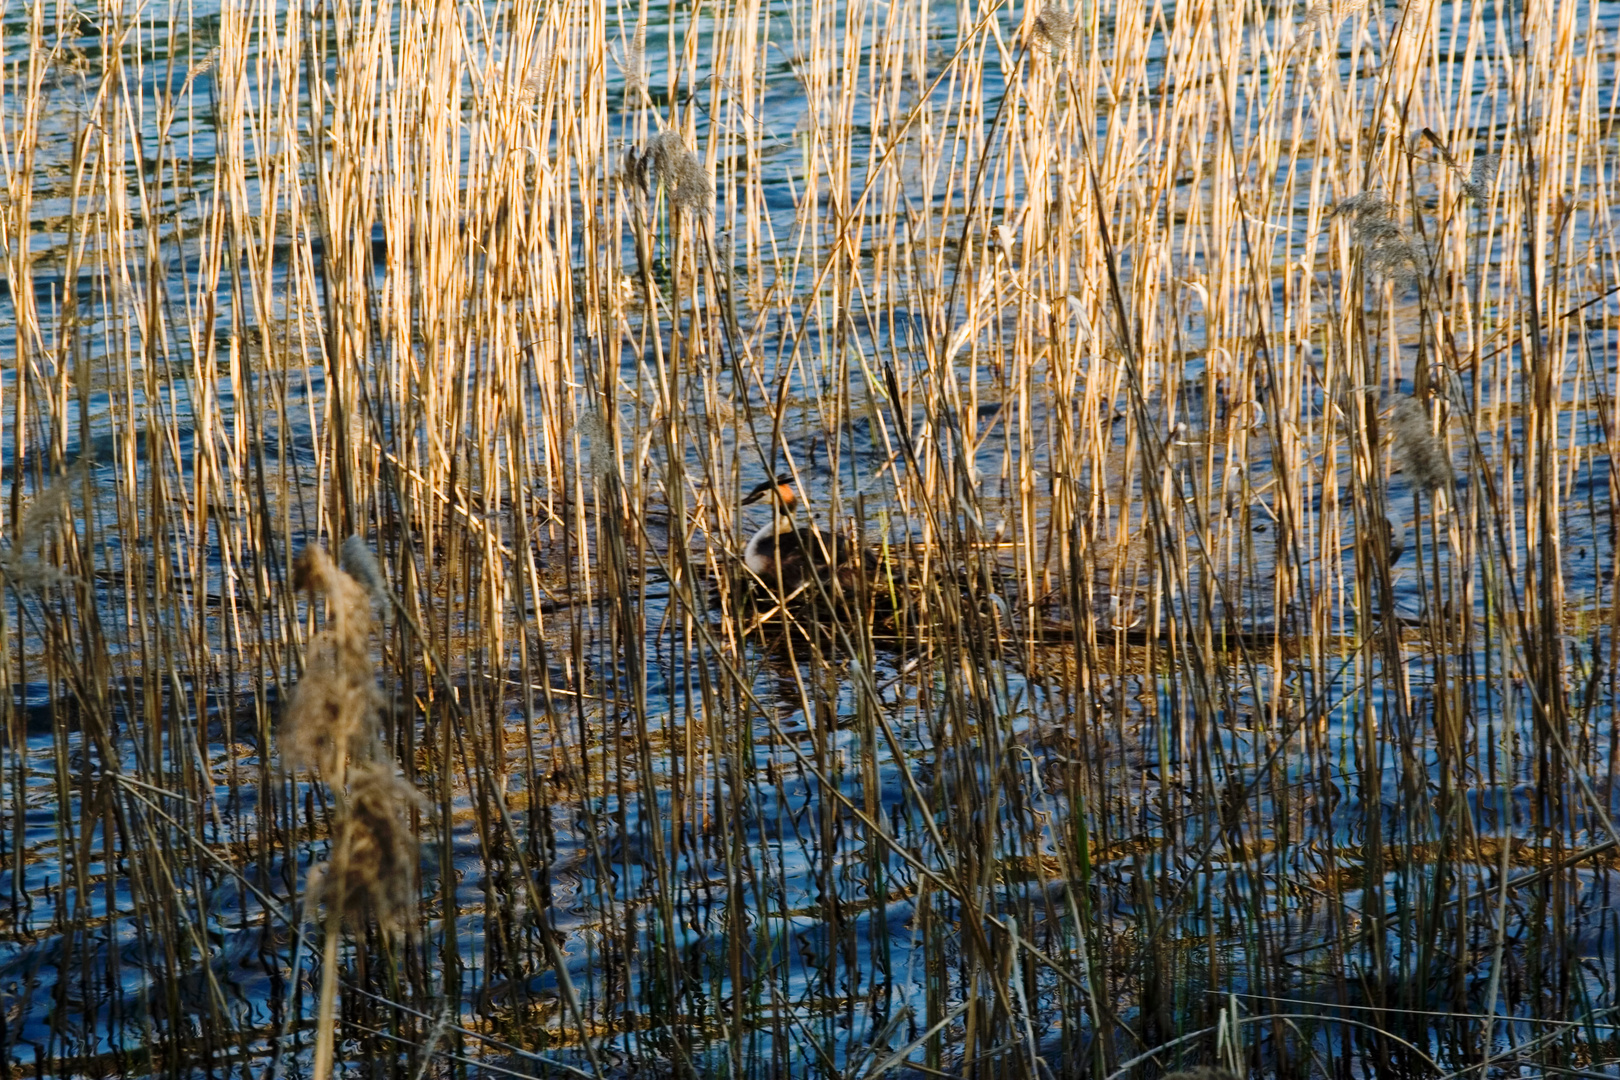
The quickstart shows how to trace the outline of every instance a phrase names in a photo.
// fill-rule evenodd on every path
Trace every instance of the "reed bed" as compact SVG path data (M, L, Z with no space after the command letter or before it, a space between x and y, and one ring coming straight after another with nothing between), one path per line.
M1151 1077L1200 1066L1265 1077L1600 1075L1620 1064L1616 806L1615 399L1620 310L1615 213L1618 24L1598 2L1036 3L789 0L678 7L394 0L78 7L27 0L1 6L0 666L7 720L0 780L0 1070L8 1075L346 1075ZM758 518L738 497L773 474L793 475L815 520L882 554L864 597L905 594L884 626L855 606L775 603L738 565Z

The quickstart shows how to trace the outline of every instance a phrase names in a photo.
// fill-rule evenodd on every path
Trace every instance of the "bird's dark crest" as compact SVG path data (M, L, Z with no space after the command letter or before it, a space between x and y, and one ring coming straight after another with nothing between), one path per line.
M793 501L793 480L791 476L785 474L762 482L754 487L741 501L740 505L749 505L762 499L775 490L780 491L783 497L789 501Z

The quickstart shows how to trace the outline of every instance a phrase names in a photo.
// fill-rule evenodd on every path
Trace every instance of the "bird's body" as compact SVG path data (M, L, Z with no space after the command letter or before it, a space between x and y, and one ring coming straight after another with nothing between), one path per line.
M756 531L744 549L744 565L771 589L786 596L818 581L825 588L840 594L855 587L861 574L862 554L854 544L834 534L823 534L814 525L796 526L793 515L796 496L791 478L780 477L757 485L742 502L742 506L768 498L773 502L773 520Z

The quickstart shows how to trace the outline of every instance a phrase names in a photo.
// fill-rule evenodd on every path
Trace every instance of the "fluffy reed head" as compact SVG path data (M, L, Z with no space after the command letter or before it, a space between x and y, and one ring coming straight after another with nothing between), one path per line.
M1050 55L1057 55L1067 52L1072 43L1076 24L1075 16L1057 4L1049 3L1040 10L1035 19L1032 30L1032 42Z
M346 758L374 739L382 700L374 678L370 656L371 604L367 589L339 567L322 548L311 546L302 553L294 565L294 586L327 595L330 617L326 628L308 643L304 675L292 692L279 735L284 759L291 767L311 766L327 777L337 777Z
M1348 217L1352 242L1362 249L1366 270L1375 277L1388 278L1404 286L1415 286L1422 273L1425 261L1422 250L1413 243L1396 221L1392 205L1383 196L1373 193L1363 193L1344 200L1332 212L1331 218Z
M1394 209L1386 198L1376 193L1365 192L1347 198L1334 207L1330 218L1348 218L1353 241L1364 246L1386 241L1404 235L1394 218Z
M339 826L338 844L331 861L310 877L310 901L337 905L352 924L373 916L384 929L404 929L410 925L415 909L419 843L411 823L411 812L423 806L422 795L390 766L376 761L357 765L349 774L345 816Z
M522 82L517 89L517 99L524 107L535 108L542 104L548 97L559 92L561 80L566 77L566 64L555 54L541 52L532 59Z
M668 193L672 207L702 215L712 210L715 196L713 181L696 155L690 150L677 132L670 128L654 136L640 153L633 148L626 154L626 171L647 192L654 180L662 184Z
M1296 36L1293 48L1298 48L1304 42L1309 40L1312 33L1320 27L1326 37L1331 38L1338 30L1344 20L1367 5L1368 0L1341 0L1337 3L1332 0L1319 0L1306 13L1296 29Z
M1461 191L1465 197L1479 204L1483 204L1487 201L1499 170L1502 158L1499 153L1478 154L1473 160L1466 179L1461 183Z
M10 548L0 553L0 577L14 587L24 590L34 590L75 580L71 575L44 561L40 554L50 533L72 509L73 478L80 473L82 466L77 466L40 491L19 516Z
M611 430L594 400L581 409L577 427L581 442L582 463L588 475L605 485L615 472L617 461Z
M341 549L341 566L344 571L367 590L373 599L380 603L386 603L388 596L386 581L377 558L365 541L359 535L351 535L344 542Z
M1443 443L1432 431L1426 409L1415 399L1406 395L1399 395L1389 423L1393 441L1392 453L1397 463L1415 489L1429 491L1448 486L1452 480L1451 464Z
M631 33L623 39L623 59L618 64L624 81L624 92L628 98L638 98L646 91L647 81L645 55L646 49L646 27L644 23L638 22Z

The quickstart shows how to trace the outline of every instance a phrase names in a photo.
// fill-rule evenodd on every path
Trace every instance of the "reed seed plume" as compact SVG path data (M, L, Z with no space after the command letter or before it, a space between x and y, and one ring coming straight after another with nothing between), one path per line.
M72 467L57 478L29 502L17 520L13 538L9 546L0 552L0 577L15 588L32 591L73 581L73 576L45 561L42 554L51 534L71 511L76 481L82 479L84 466Z
M713 179L675 129L667 129L654 136L638 158L630 157L634 174L645 191L654 180L665 188L673 207L696 214L703 214L712 210L715 196Z
M221 47L216 45L208 51L200 61L189 70L188 77L200 76L213 69L219 61L222 51Z
M359 764L349 771L344 818L338 825L338 846L329 862L311 874L309 889L311 901L324 903L335 896L342 897L336 904L350 926L361 926L369 916L387 930L409 930L415 912L419 843L412 825L411 813L426 808L421 793L389 764L375 761Z
M1352 238L1356 243L1364 245L1402 234L1394 219L1393 208L1386 198L1377 193L1365 192L1350 197L1342 201L1333 209L1332 218L1345 217L1349 219Z
M195 82L214 68L219 62L222 50L220 46L215 46L187 71L179 96L183 96L188 93Z
M1304 15L1297 27L1294 47L1298 47L1311 36L1312 31L1322 29L1325 37L1331 38L1348 17L1366 7L1368 0L1322 0L1318 0Z
M364 587L377 603L386 604L390 595L382 569L371 547L359 535L350 535L343 543L341 550L341 567L351 578Z
M0 578L7 584L24 591L35 591L53 586L65 584L75 580L73 576L33 554L14 550L0 553Z
M311 766L333 790L337 811L332 820L334 843L330 862L312 869L306 882L306 900L325 906L321 977L317 1010L313 1076L326 1080L331 1071L337 1038L339 930L345 923L358 926L372 916L386 929L407 929L414 914L416 842L409 820L416 792L385 761L379 722L384 700L376 682L370 656L371 595L362 583L339 567L322 547L307 546L293 565L292 585L327 597L327 625L306 646L304 675L292 691L281 729L282 758L287 767ZM379 585L381 575L368 548L352 536L343 546L350 563Z
M1058 4L1048 3L1037 14L1033 27L1033 40L1050 55L1059 55L1067 52L1072 45L1076 24L1075 16Z
M75 477L82 475L80 468L75 468L57 478L30 501L17 521L13 547L17 549L37 548L46 539L48 534L71 509Z
M618 64L624 83L624 92L627 99L641 99L647 92L646 53L646 27L644 21L638 21L630 33L621 40L623 55Z
M548 90L563 71L563 65L551 53L542 53L532 60L519 92L519 99L524 106L532 108L538 106L545 98Z
M1405 394L1397 396L1390 422L1393 457L1416 490L1431 491L1449 486L1452 479L1451 464L1443 443L1432 431L1427 411L1417 399Z
M1417 283L1422 273L1424 264L1423 253L1396 221L1393 208L1387 199L1375 193L1362 193L1345 200L1334 209L1332 217L1348 217L1352 242L1362 249L1365 267L1371 276L1392 279L1405 288Z
M1461 186L1461 191L1464 196L1478 204L1486 204L1500 168L1502 157L1500 153L1491 152L1476 155Z
M1501 157L1499 153L1478 153L1467 170L1452 153L1445 139L1431 128L1424 128L1422 136L1434 147L1440 158L1457 178L1460 190L1464 198L1482 205L1486 202L1500 166Z
M326 778L342 777L345 762L352 756L369 757L383 698L376 684L370 655L371 597L363 586L340 568L320 546L307 547L294 565L294 586L327 596L329 625L308 642L303 677L293 689L281 727L281 743L284 761L291 767L313 767Z
M1415 286L1420 279L1423 259L1421 248L1408 238L1403 235L1385 240L1366 249L1367 269L1374 277L1391 279L1406 289Z
M372 618L368 595L363 585L340 567L322 547L312 545L306 548L293 565L293 588L327 596L332 626L326 633L344 654L345 660L355 665L369 667L369 636Z
M600 483L605 483L615 471L617 459L612 444L612 433L595 401L586 404L581 411L577 429L587 474Z

